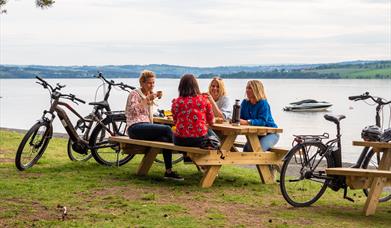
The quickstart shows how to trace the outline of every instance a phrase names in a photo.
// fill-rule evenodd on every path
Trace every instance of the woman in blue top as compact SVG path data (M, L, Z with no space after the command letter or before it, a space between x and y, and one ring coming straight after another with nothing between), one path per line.
M263 85L260 81L256 80L251 80L247 83L246 90L247 99L243 100L241 104L240 121L240 125L247 125L262 126L278 128L272 117L270 107L268 102L266 96ZM260 143L264 152L273 147L279 140L279 134L273 134L268 134L264 136L259 136ZM243 151L252 151L252 149L248 142L247 142L244 147Z

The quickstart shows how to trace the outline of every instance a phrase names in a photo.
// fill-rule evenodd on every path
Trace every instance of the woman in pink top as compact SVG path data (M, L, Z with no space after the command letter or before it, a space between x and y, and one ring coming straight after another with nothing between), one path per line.
M125 110L127 126L128 130L127 131L130 138L153 141L172 142L172 131L170 127L166 125L156 124L153 123L153 115L152 111L153 101L157 96L153 91L156 75L151 71L144 70L139 77L139 81L141 88L131 91L128 98ZM176 172L172 171L172 150L163 149L163 154L166 171L164 175L164 179L183 180Z

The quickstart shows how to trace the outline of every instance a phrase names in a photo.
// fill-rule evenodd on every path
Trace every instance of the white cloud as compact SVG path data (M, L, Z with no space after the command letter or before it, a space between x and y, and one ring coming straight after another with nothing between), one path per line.
M211 1L203 0L194 1L166 0L133 1L121 0L86 0L82 1L70 0L56 1L55 6L46 10L35 9L32 0L16 1L10 0L7 6L9 14L1 15L0 28L0 64L86 65L115 64L137 64L160 63L200 66L251 64L331 62L358 59L391 59L391 3L387 1L360 1L316 0L310 1L300 0L296 1L220 0Z

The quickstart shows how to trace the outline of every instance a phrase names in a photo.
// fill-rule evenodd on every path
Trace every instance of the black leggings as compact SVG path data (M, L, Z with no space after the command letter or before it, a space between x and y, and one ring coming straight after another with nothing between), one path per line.
M169 126L165 125L149 123L145 122L140 122L142 123L138 123L131 125L128 129L128 133L129 137L135 139L155 141L168 142L173 142L172 130ZM171 169L172 167L172 151L167 149L162 150L165 166L166 169Z

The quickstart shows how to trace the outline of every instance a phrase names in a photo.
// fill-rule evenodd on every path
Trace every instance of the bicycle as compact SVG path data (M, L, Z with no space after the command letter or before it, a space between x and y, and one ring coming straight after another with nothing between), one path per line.
M58 83L54 87L40 77L36 76L39 82L36 82L49 91L50 99L51 104L49 110L44 110L43 114L40 120L30 128L22 140L16 153L15 164L18 170L22 171L32 167L41 158L47 147L52 137L53 131L53 127L52 123L57 114L61 122L73 143L71 148L81 153L87 153L88 149L92 149L89 146L89 142L78 135L66 112L60 106L67 108L69 110L79 118L88 123L93 121L97 121L97 126L104 126L105 131L107 130L112 135L124 135L124 130L121 130L121 126L125 122L123 117L124 115L113 113L107 113L107 117L102 121L95 117L92 119L85 119L68 104L60 100L67 99L77 104L86 102L71 94L63 94L59 91L66 86ZM124 161L126 164L128 156L125 156ZM111 128L106 127L111 125ZM122 161L117 161L117 163L122 162ZM100 148L94 148L95 150Z
M308 206L316 202L324 193L328 187L337 192L341 187L344 191L343 198L353 201L347 194L347 186L344 176L327 175L324 169L334 167L342 167L342 160L341 155L342 151L341 144L340 121L346 117L343 115L329 115L325 114L323 118L336 124L337 133L336 138L330 140L324 143L323 140L329 139L329 134L325 133L321 135L294 135L293 147L283 159L284 163L281 169L280 178L280 189L285 200L291 205L295 207L301 207ZM380 123L379 111L383 106L391 103L391 101L387 102L380 98L376 98L369 95L369 92L359 96L352 96L348 98L351 100L360 100L371 99L378 104L376 119L376 123ZM364 148L361 153L355 165L351 166L357 168L368 168L364 163L373 156L373 152L371 148ZM390 192L382 192L382 196L378 201L383 202L390 199Z
M74 127L76 131L84 140L89 141L91 134L92 130L96 125L97 119L102 120L106 117L106 113L112 113L110 106L108 101L112 87L116 87L124 91L129 92L129 88L131 90L135 89L135 87L127 85L123 83L116 83L112 80L108 81L101 72L97 72L99 73L93 77L95 77L102 80L103 83L97 88L96 93L97 93L100 87L107 85L107 90L105 93L103 101L91 102L88 104L93 106L92 112L88 115L84 117L79 119ZM67 145L67 153L70 160L75 161L86 161L90 159L93 155L88 151L82 150L82 154L78 148L73 149L73 147L78 146L77 141L76 143L70 138Z

